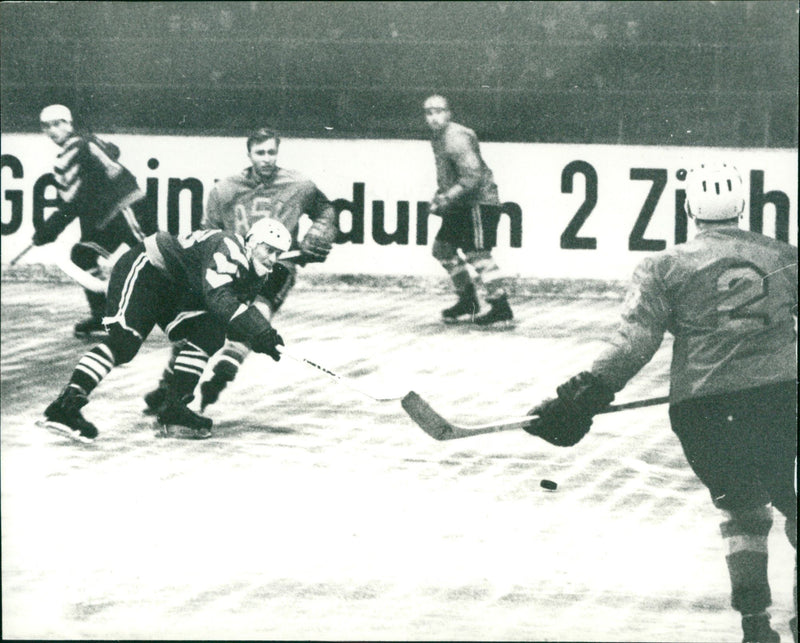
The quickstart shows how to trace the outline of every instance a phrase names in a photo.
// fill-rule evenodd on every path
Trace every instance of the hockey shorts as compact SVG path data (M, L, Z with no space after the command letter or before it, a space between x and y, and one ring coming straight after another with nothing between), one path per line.
M107 315L103 322L109 327L116 324L143 343L156 324L163 329L171 341L186 339L211 355L221 348L225 339L225 328L205 310L192 309L182 300L185 296L163 273L150 263L143 245L139 244L124 254L114 266L109 282L108 291Z
M497 232L500 215L500 206L492 204L480 204L474 203L450 208L442 216L442 224L436 236L436 241L447 244L465 251L490 250L497 244Z
M683 401L670 407L672 428L680 440L690 466L708 489L716 507L727 510L744 510L757 508L770 502L788 518L796 520L797 510L795 487L795 460L797 452L796 382L787 381L760 387Z

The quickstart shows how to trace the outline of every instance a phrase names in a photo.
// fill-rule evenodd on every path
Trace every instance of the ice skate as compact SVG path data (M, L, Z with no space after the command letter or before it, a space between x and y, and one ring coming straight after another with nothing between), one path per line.
M445 323L450 324L454 324L463 321L473 322L480 309L480 305L473 287L463 293L460 293L458 302L454 305L442 311L442 318Z
M75 387L68 386L61 393L58 398L46 408L43 419L37 422L38 425L55 433L83 443L90 443L98 436L98 429L81 415L80 409L88 403L88 397Z
M145 394L144 399L146 406L144 413L150 415L154 415L158 413L165 403L167 396L168 386L165 382L160 382L157 388Z
M491 307L489 311L475 318L473 323L477 326L488 329L509 329L514 327L514 320L512 311L508 302L507 297L504 295L499 298L492 300L488 300Z
M770 627L770 618L768 614L742 616L742 624L743 636L742 643L780 643L780 635Z
M188 408L187 404L192 400L191 396L187 396L181 399L172 398L167 400L159 412L157 418L157 426L162 437L169 437L181 439L206 439L211 437L211 428L213 424L211 419L198 414Z

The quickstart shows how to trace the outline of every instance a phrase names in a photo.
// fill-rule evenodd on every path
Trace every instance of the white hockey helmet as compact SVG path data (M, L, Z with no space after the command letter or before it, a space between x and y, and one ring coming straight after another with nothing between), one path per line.
M248 246L250 248L262 243L281 251L287 251L290 247L292 242L292 238L290 233L283 223L275 219L267 218L263 218L253 224L246 235L245 239Z
M246 249L252 268L259 277L263 277L270 273L281 252L288 250L292 242L291 234L284 224L274 219L263 218L252 225L245 237Z
M40 121L42 123L61 120L68 122L73 122L72 114L66 106L58 104L54 104L46 107L40 112Z
M719 164L702 164L689 170L686 179L686 210L689 215L699 220L714 221L731 220L736 219L743 213L745 205L745 188L741 177L737 169L731 165L723 163Z

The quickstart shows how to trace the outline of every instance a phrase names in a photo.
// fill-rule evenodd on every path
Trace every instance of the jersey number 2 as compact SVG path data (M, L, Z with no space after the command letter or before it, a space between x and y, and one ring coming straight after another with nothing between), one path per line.
M766 299L768 292L768 284L765 273L757 266L748 262L744 262L726 268L717 279L717 292L724 297L717 307L717 312L731 320L749 320L761 326L769 324L770 319L760 302Z

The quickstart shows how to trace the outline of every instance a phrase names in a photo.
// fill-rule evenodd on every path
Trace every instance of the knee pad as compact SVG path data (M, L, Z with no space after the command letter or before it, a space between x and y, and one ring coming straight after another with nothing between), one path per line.
M124 364L131 361L138 351L142 344L142 340L132 332L123 328L119 323L113 323L108 328L108 338L104 341L113 354L116 365Z

